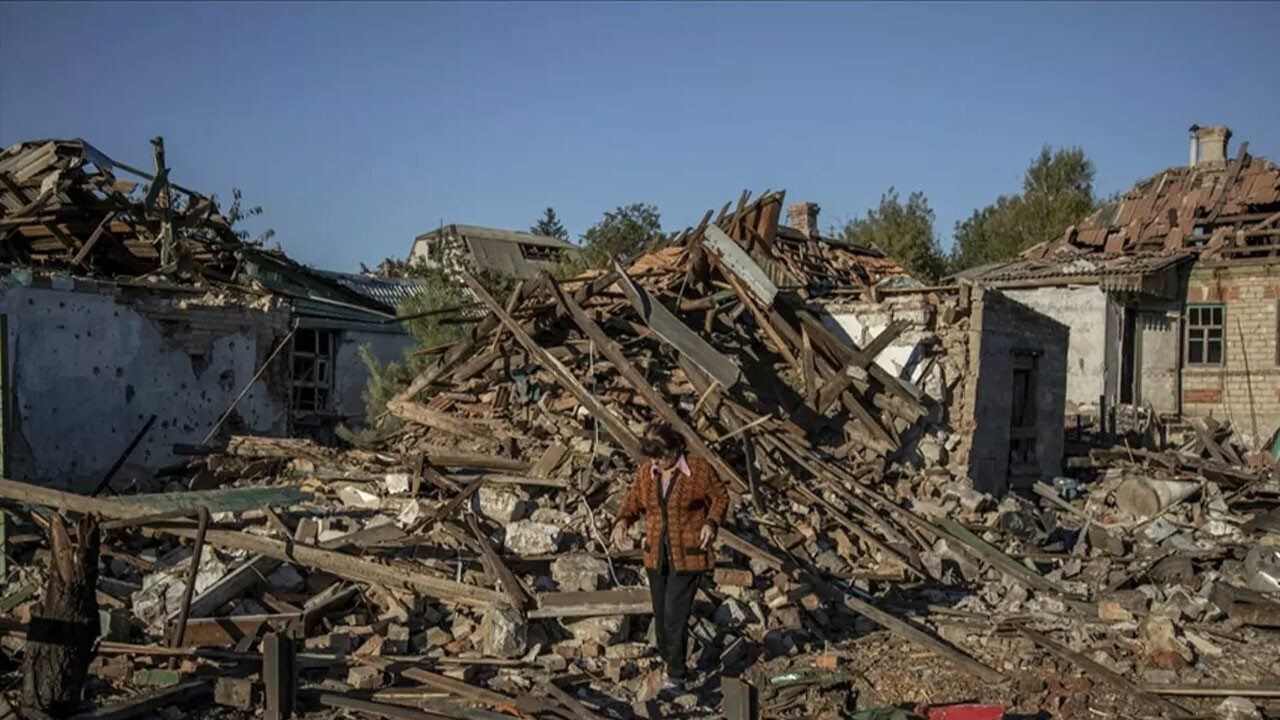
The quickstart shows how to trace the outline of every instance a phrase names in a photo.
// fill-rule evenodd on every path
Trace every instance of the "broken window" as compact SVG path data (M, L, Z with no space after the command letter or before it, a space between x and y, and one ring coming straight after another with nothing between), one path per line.
M294 411L315 412L327 410L330 406L333 383L332 367L335 342L335 332L325 330L300 328L295 333L293 344L291 407Z
M519 244L522 256L525 260L532 261L557 262L560 260L563 254L563 249L558 247L528 244Z
M1225 308L1222 304L1188 306L1186 310L1186 361L1188 365L1221 365L1224 359L1225 327Z
M1027 351L1015 351L1013 361L1012 413L1010 429L1010 476L1038 475L1037 439L1036 376L1036 353Z

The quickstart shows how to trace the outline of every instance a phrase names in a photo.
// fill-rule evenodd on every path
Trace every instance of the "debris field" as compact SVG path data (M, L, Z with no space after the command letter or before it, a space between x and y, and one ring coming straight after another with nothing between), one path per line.
M1229 423L1198 419L1162 428L1168 449L1151 451L1152 433L1068 429L1070 452L1063 475L998 497L975 490L965 471L971 437L970 318L977 293L967 287L917 288L916 296L936 310L931 356L911 381L883 369L875 357L909 328L897 321L861 347L833 331L814 304L837 287L880 297L874 285L901 272L876 250L818 244L779 225L782 193L742 198L631 262L558 282L545 273L496 298L465 272L461 278L485 312L457 342L429 350L437 360L388 404L382 428L334 449L301 439L236 436L180 449L188 461L166 470L148 493L92 496L1 480L9 590L1 602L10 712L101 718L154 717L624 718L1155 717L1259 718L1280 713L1280 489L1273 459L1238 447ZM607 546L613 513L641 461L638 437L650 421L670 422L717 470L734 498L717 546L718 568L698 592L691 631L696 681L685 695L662 695L662 671L648 640L649 600L639 550ZM13 252L58 254L59 217L22 226L49 231ZM77 186L55 178L25 209L34 218ZM120 245L113 258L127 266L130 241L100 218L91 238ZM77 677L77 657L87 656L87 677Z

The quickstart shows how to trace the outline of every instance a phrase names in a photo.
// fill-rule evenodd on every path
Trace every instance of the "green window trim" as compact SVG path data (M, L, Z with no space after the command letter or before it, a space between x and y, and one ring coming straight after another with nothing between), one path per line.
M1184 321L1184 362L1186 366L1211 367L1221 367L1225 365L1226 357L1226 321L1227 311L1225 303L1189 303L1184 305L1183 317Z

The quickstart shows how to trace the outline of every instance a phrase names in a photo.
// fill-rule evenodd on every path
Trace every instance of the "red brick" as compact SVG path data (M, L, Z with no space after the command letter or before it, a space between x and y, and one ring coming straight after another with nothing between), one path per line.
M1264 288L1263 297L1266 299L1280 299L1280 285L1272 285Z
M1183 402L1190 403L1220 403L1222 394L1220 389L1185 389L1183 392Z
M839 659L836 655L829 653L821 654L814 657L814 666L821 668L831 670L837 669L839 663Z
M1190 302L1196 302L1203 301L1205 295L1204 288L1195 286L1189 286L1187 290L1186 299Z
M1221 289L1221 295L1223 300L1232 301L1239 300L1240 296L1240 286L1229 286Z

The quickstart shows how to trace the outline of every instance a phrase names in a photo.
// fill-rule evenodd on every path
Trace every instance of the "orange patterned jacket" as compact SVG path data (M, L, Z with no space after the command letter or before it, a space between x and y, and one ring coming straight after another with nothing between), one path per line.
M702 526L707 523L718 529L727 510L728 494L718 475L708 461L699 456L685 456L685 465L689 471L686 475L683 468L676 472L668 503L668 536L673 569L677 572L711 571L715 563L715 549L704 551L698 546ZM660 480L654 462L642 464L618 514L617 522L631 523L643 512L645 516L646 547L644 561L647 568L655 570L659 569L659 552L662 529L662 511L659 494Z

